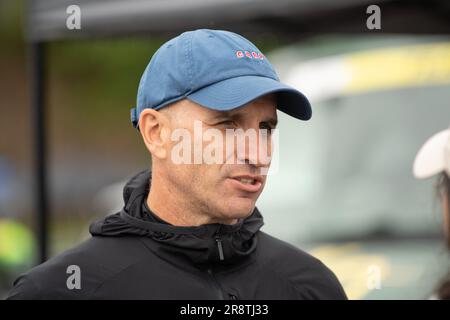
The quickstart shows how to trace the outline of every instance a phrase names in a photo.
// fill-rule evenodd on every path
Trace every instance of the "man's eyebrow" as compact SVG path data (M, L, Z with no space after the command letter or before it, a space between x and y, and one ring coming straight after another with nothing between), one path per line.
M221 112L212 116L212 120L215 121L227 119L234 119L239 118L243 115L237 114L239 113L234 113L231 111L221 111ZM276 116L274 117L269 117L261 121L269 124L275 128L277 126L278 122L278 120Z
M215 114L210 118L213 120L218 120L226 118L230 118L234 115L229 111L220 111L219 113Z

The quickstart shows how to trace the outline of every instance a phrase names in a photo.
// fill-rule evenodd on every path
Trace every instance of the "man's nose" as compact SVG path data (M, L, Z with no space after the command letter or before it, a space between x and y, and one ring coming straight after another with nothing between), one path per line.
M269 166L272 154L271 139L270 135L266 134L258 128L259 129L252 132L247 131L244 137L238 137L238 144L237 149L238 163L243 163L251 165L257 168ZM245 145L243 147L241 143L244 138ZM239 138L241 140L239 143Z

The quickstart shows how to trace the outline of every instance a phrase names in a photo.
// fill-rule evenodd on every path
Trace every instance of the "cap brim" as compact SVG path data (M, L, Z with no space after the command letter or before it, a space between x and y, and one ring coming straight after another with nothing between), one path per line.
M270 78L258 76L241 76L224 80L198 90L188 95L187 98L201 105L214 110L223 111L231 110L242 106L261 96L271 93L276 93L277 97L277 108L282 111L298 119L305 120L310 120L312 111L310 104L307 98L299 91L289 86Z
M417 178L425 178L430 177L436 174L446 170L446 164L445 149L450 140L450 130L444 130L434 135L426 141L417 154L414 161L413 170L414 176Z

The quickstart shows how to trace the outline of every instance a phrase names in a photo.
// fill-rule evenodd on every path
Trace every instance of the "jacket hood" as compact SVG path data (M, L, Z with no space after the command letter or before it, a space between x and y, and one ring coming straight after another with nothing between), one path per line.
M179 226L144 220L142 206L148 194L151 184L151 173L148 169L139 173L128 181L123 189L124 206L120 212L109 216L102 220L94 223L90 227L90 233L94 236L111 237L134 236L141 237L145 245L161 257L165 257L169 254L196 264L210 264L214 263L223 264L233 263L251 255L255 251L257 244L257 233L264 223L263 218L256 207L250 216L244 219L239 219L235 225L229 225L216 223L190 227Z

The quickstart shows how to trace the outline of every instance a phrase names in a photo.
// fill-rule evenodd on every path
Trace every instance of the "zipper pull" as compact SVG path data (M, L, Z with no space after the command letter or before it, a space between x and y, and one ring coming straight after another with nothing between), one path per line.
M216 237L217 246L218 246L219 255L219 259L222 261L224 260L224 256L222 244L222 240L218 237Z

